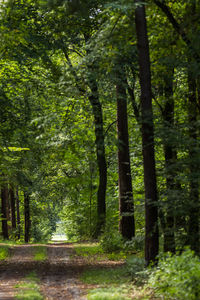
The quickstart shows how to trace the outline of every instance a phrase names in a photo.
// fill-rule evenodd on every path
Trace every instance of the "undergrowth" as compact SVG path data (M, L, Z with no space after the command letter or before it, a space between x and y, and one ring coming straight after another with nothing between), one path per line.
M92 268L85 269L82 273L80 278L82 282L91 286L91 290L88 291L88 300L127 300L132 299L133 292L134 290L134 299L148 299L147 294L140 288L143 287L146 280L146 274L144 270L144 259L130 254L130 251L126 253L124 249L117 252L105 253L100 244L95 243L91 244L87 244L80 244L75 246L76 254L85 258L89 261L95 258L99 260L104 259L103 265L97 265ZM113 264L110 259L115 260L119 259L125 261L117 265L116 267L116 263Z
M160 259L157 268L151 272L150 278L148 282L148 287L153 288L156 294L163 299L189 300L196 300L200 299L200 260L198 256L195 256L194 252L188 249L179 255L173 255L169 254Z
M83 243L81 244L75 244L74 248L76 253L76 255L81 256L87 259L92 261L95 260L99 261L104 260L122 260L126 259L127 255L128 254L124 251L116 252L106 252L99 243Z
M7 245L1 245L0 248L0 260L5 260L8 256L9 258L9 246Z

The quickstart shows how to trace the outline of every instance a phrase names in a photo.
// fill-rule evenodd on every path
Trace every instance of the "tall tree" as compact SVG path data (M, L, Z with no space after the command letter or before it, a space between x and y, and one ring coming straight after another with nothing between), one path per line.
M6 183L3 183L1 187L1 209L2 225L2 230L3 238L5 239L9 239L8 229L7 218L7 211L8 195L8 188Z
M16 204L17 220L17 238L20 239L21 234L20 225L21 227L20 214L20 206L19 199L19 195L18 186L16 189Z
M30 221L30 195L26 192L24 192L24 217L25 221L24 226L24 240L27 244L29 242L30 238L30 224L31 226Z
M176 152L175 147L169 137L165 137L164 144L165 168L166 177L167 199L166 216L165 220L164 237L164 251L167 252L169 251L173 253L175 252L174 218L174 214L175 204L173 201L173 194L176 188L176 173L173 166L177 156ZM172 128L173 131L174 119L174 111L173 88L173 76L174 72L173 69L168 68L168 72L165 76L163 81L164 87L164 93L165 101L162 114L165 128L166 132Z
M16 204L15 193L14 188L11 184L10 187L10 196L11 212L11 218L12 228L15 232L16 228Z
M116 67L116 86L117 108L117 123L118 145L118 173L119 195L119 212L120 216L119 227L121 233L124 238L130 239L135 236L134 206L133 203L132 181L130 161L129 146L128 120L127 113L127 105L126 82L126 77L124 68L123 64L118 64Z
M141 106L142 138L143 156L144 174L145 196L145 258L147 266L151 261L155 261L158 254L159 246L158 219L157 194L156 172L155 167L154 138L154 128L153 123L152 102L151 79L150 65L149 48L147 29L145 7L141 0L135 0L136 7L135 12L135 19L138 51L141 92Z
M199 161L198 163L199 149L197 139L198 130L197 125L197 117L198 113L197 102L197 84L196 77L189 67L188 76L188 107L189 129L189 135L191 142L189 152L189 165L190 173L189 178L190 192L189 196L190 200L189 207L189 213L188 236L188 243L192 249L199 253L199 211L200 213L199 204Z

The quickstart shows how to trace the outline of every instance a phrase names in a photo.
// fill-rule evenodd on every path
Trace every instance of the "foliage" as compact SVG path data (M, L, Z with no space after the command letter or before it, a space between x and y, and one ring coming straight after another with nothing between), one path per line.
M9 249L10 247L6 245L3 246L2 244L0 247L0 260L5 260L9 255Z
M115 252L119 251L123 249L124 241L121 235L118 231L114 230L116 231L109 230L105 230L105 232L101 235L100 240L100 244L103 250L104 251L109 253L114 252Z
M140 83L138 71L138 56L134 20L135 5L129 1L61 1L33 1L2 1L1 6L0 28L1 53L0 72L0 113L1 117L0 132L0 183L12 184L19 192L21 241L24 235L24 190L30 193L31 241L36 242L49 239L56 228L57 221L61 219L67 237L71 240L87 240L94 237L97 220L97 206L98 174L95 149L95 128L89 98L91 93L88 83L88 77L95 78L98 88L97 92L102 106L108 174L106 213L107 226L101 237L102 252L109 252L110 259L116 258L116 250L123 259L125 253L144 250L145 216L141 127ZM175 238L175 244L178 249L190 244L198 253L199 245L194 245L199 235L193 232L194 227L198 232L199 216L199 171L200 159L199 152L200 142L198 137L199 129L199 69L200 38L199 29L199 1L163 1L149 1L146 7L151 64L157 178L159 201L158 206L159 212L160 240L165 242L170 231ZM116 70L120 71L122 66L125 70L128 111L129 138L136 226L137 236L130 241L123 241L118 232L119 213L117 156L118 144L116 133ZM165 4L181 27L178 32L161 8ZM84 249L82 255L89 255L94 251L93 256L103 255L96 250ZM195 91L191 91L191 86L187 80L191 72ZM170 106L173 110L169 112L170 121L165 117ZM94 72L88 71L88 66L94 67ZM196 97L191 104L191 95ZM192 223L196 215L196 226ZM15 238L14 229L10 237Z
M195 256L193 251L187 249L182 253L178 255L169 255L165 257L160 259L158 266L152 273L148 282L148 286L154 289L157 294L164 297L168 299L180 299L184 300L193 299L195 300L200 298L200 262L199 257Z
M145 260L136 256L129 256L126 260L127 271L128 273L131 277L134 282L140 283L144 281L148 276L148 272L145 271Z
M126 241L124 245L124 249L129 252L140 251L142 251L144 248L144 236L142 235L137 235L130 240Z

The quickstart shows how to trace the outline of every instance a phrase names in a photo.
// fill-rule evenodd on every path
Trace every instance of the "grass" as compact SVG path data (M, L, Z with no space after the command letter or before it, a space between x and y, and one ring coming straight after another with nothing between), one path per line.
M22 300L42 300L44 299L40 292L38 284L39 280L36 273L35 272L31 272L26 276L24 281L16 285L15 288L18 289L18 293L17 294L15 297L15 299Z
M89 261L100 260L104 260L103 263L104 267L96 265L92 268L85 269L80 276L80 280L85 284L90 285L91 288L88 291L87 300L116 300L145 299L150 299L148 292L143 289L144 287L143 275L140 274L144 267L143 264L143 259L137 255L132 255L123 251L116 253L104 253L102 249L99 244L95 243L87 243L82 244L76 244L75 247L76 254L83 257ZM114 264L109 260L124 260L125 263L120 265L115 263Z
M123 251L116 253L115 252L111 253L105 253L102 248L98 243L82 243L80 244L75 244L74 247L76 254L76 255L81 256L90 260L100 260L98 261L105 260L119 260L126 259L126 253L123 252Z
M127 272L127 270L125 266L121 266L119 267L109 268L107 267L103 268L99 268L89 269L84 271L81 276L81 280L85 283L90 284L104 285L113 284L115 285L122 284L130 282L130 277Z
M5 260L8 256L9 258L9 246L7 245L1 245L0 248L0 260Z
M119 267L109 268L107 267L103 268L99 268L89 269L84 271L81 276L81 281L86 284L97 285L100 287L93 289L89 290L88 295L88 300L127 300L132 299L128 295L130 291L131 284L130 277L127 272L126 266L121 266Z
M39 261L45 261L43 260L47 259L47 250L46 246L34 246L33 249L34 256L34 260Z
M88 300L127 300L132 299L128 297L125 292L122 288L102 288L98 288L100 289L95 289L90 291L88 294Z

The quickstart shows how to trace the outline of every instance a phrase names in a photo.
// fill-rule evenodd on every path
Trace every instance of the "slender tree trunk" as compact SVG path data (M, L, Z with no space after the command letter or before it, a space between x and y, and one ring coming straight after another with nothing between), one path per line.
M135 236L134 208L133 202L132 183L130 162L129 147L128 121L127 116L127 103L126 86L125 73L122 69L116 74L118 75L116 87L117 103L117 120L118 146L118 159L119 193L119 210L120 214L119 229L121 233L124 238L130 239Z
M19 200L18 187L16 190L16 202L17 218L17 237L19 241L21 233L20 230L21 232L20 228L21 224L20 219L20 209Z
M175 253L175 246L174 223L174 212L175 204L173 200L173 191L176 185L175 182L176 178L175 177L175 173L173 169L174 159L175 155L174 154L174 147L172 144L172 142L167 139L164 143L165 168L166 170L166 182L168 198L167 200L166 217L166 221L164 235L164 252L170 252ZM163 112L164 126L169 129L173 127L174 121L174 111L173 88L173 71L171 71L168 77L165 78L165 85L164 89L165 95L165 104Z
M15 201L16 202L14 189L12 185L10 187L10 196L11 212L11 216L12 230L14 230L15 232L16 228L16 208L15 205L16 207L15 203L16 205Z
M152 103L151 80L150 66L149 49L145 11L145 7L140 0L134 0L138 5L135 11L135 18L138 50L141 93L141 108L142 130L143 163L144 167L144 175L145 197L145 258L147 266L151 261L155 261L158 254L159 248L158 218L158 207L156 175L155 164L154 141L154 131L153 120Z
M192 249L197 253L199 253L199 194L199 166L198 161L199 151L197 139L197 102L196 79L189 69L188 76L188 85L189 93L188 97L189 103L188 107L189 127L189 135L191 140L191 144L189 146L190 171L189 181L190 187L190 192L189 199L190 197L189 211L188 234L188 242Z
M24 195L24 215L25 221L24 236L24 240L27 244L29 242L30 236L30 198L29 194L25 192Z
M1 210L2 226L2 230L3 238L5 239L9 239L8 229L7 220L7 211L8 195L8 191L7 184L3 184L1 188Z
M167 187L167 202L162 212L160 207L160 214L159 214L164 236L164 252L170 252L174 253L175 251L174 218L174 212L176 205L176 200L174 196L176 187L176 173L174 163L176 159L176 151L174 147L173 143L169 136L165 135L163 140L165 161L166 189ZM174 121L174 110L173 87L173 76L174 72L172 67L171 69L170 66L167 66L169 72L165 74L163 78L163 83L159 89L159 94L166 99L163 108L161 109L162 113L163 121L163 125L165 129L165 132L169 132L173 129Z
M99 173L99 182L97 196L97 223L96 232L94 233L95 237L99 236L104 228L106 221L106 201L107 179L107 167L105 149L104 129L103 126L103 115L101 103L99 98L98 87L96 76L96 66L95 62L89 62L87 66L88 72L88 85L91 92L89 96L89 100L92 107L93 114L94 118L95 132L96 141L95 139L96 147L97 162ZM85 43L87 43L91 37L91 35L84 33ZM87 55L90 55L90 49L87 50Z
M94 119L96 142L97 163L99 172L99 183L97 195L97 226L95 236L99 236L105 224L106 214L106 199L107 177L107 168L105 152L104 132L103 127L103 116L101 104L99 100L98 89L96 80L93 77L92 73L89 79L90 80L89 84L91 91L89 98L92 108Z

